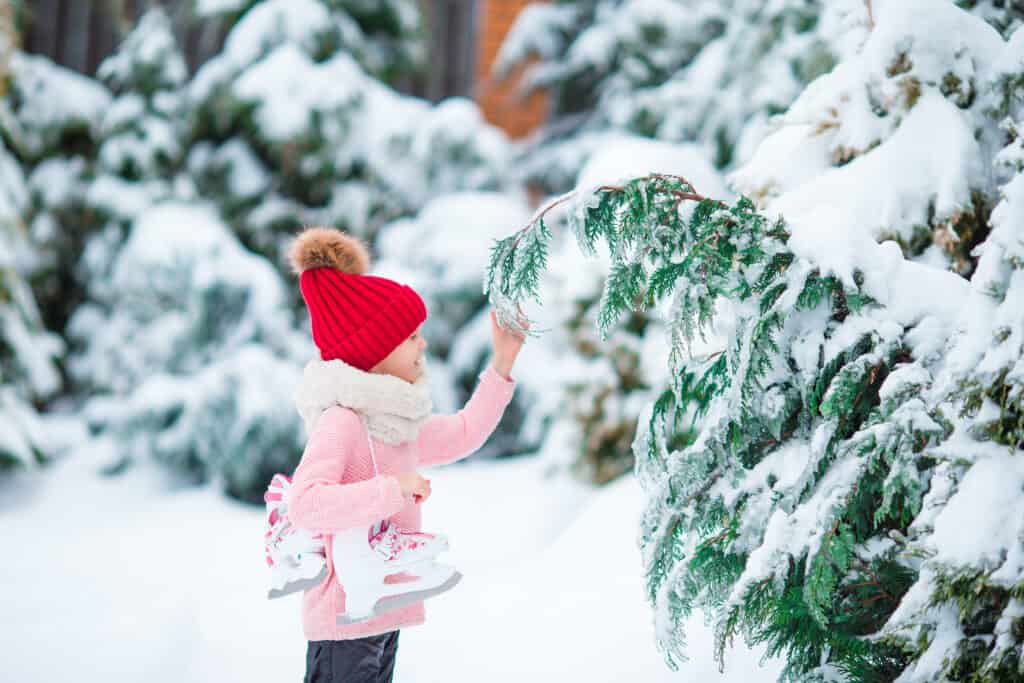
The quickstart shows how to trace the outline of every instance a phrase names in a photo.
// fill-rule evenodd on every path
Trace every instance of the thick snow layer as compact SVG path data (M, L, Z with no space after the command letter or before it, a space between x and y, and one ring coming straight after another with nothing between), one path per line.
M1010 371L1007 380L1012 383L1024 370L1021 350L1024 346L1024 318L1019 314L1024 308L1024 270L1019 263L1024 250L1024 175L1019 173L1002 188L1003 199L994 209L991 216L992 233L977 250L981 257L972 281L969 305L964 306L955 343L952 347L949 360L952 377L957 378L973 373L979 378L995 378L1003 369L1018 368ZM999 154L1011 168L1023 162L1024 146L1019 142ZM1000 342L992 344L998 330Z
M263 260L254 256L243 248L209 205L170 202L154 206L139 218L119 257L113 276L115 286L122 290L146 290L151 279L158 279L159 268L172 270L185 264L200 263L196 277L200 284L217 279L243 283L254 291L253 300L257 310L268 311L281 305L283 294L279 279L273 276L272 267ZM216 261L215 266L203 262Z
M330 14L325 4L316 0L268 0L258 4L239 21L226 39L223 54L230 62L239 67L249 64L275 45L297 43L310 52L315 51L317 35L329 31L331 24Z
M594 187L604 184L612 184L653 173L680 174L692 183L697 191L708 197L727 200L728 194L720 174L713 167L700 147L690 144L676 144L625 135L609 135L604 138L597 149L580 172L576 187L581 189Z
M169 202L152 206L140 214L129 237L117 253L108 278L93 287L97 301L78 308L68 324L70 335L90 342L85 352L70 359L69 369L81 379L120 393L115 402L125 410L132 406L126 396L139 388L141 380L154 374L154 369L187 375L218 355L238 353L239 348L257 339L268 346L267 352L281 357L280 347L298 350L289 327L282 280L270 263L245 249L208 204ZM182 348L192 349L194 355L183 357ZM225 307L214 312L208 307L219 304Z
M973 465L944 509L936 518L934 533L930 541L938 551L933 561L957 567L964 566L975 568L999 569L990 577L1011 587L1018 580L1024 570L1024 545L1020 540L1024 531L1024 459L1009 449L987 444L986 456Z
M290 42L276 49L263 60L249 68L234 84L234 91L240 99L256 102L258 106L256 116L262 135L273 141L284 141L297 137L305 131L314 112L328 113L332 110L352 104L365 77L354 61L342 53L321 65L315 65L304 52Z
M117 478L101 478L95 470L111 456L93 441L45 473L27 473L1 482L8 552L0 568L4 599L5 680L47 683L70 680L88 670L90 679L113 683L233 680L300 680L305 652L298 597L267 601L262 543L262 510L229 501L210 488L173 489L157 469L143 466ZM697 615L688 624L691 661L673 675L656 651L634 535L643 495L631 478L598 491L561 479L543 479L532 460L478 462L427 472L435 493L424 509L425 528L448 533L453 544L448 558L467 575L456 589L429 602L427 624L402 632L396 676L397 683L585 680L591 683L682 681L774 681L780 666L775 661L760 669L757 654L737 647L722 676L711 658L712 636Z
M909 241L915 228L929 222L929 205L938 220L949 218L957 211L969 207L971 183L985 175L982 154L966 116L937 93L924 94L895 133L878 147L842 167L832 168L780 197L768 207L786 216L798 214L828 198L844 219L840 226L821 226L821 230L865 230L876 236L897 235ZM943 130L943 144L935 144L935 130Z
M635 178L657 173L682 176L690 182L696 191L706 197L726 201L731 200L731 194L727 189L721 174L713 167L703 149L695 144L678 144L619 134L610 134L601 137L592 154L580 171L576 183L577 196L572 204L577 221L581 220L585 208L595 201L595 190L604 185L619 186ZM685 220L696 205L693 201L680 204L680 214ZM602 276L607 273L607 267L601 263Z
M198 16L210 16L229 13L238 11L247 4L247 0L196 0L196 6L195 11Z
M108 91L96 81L56 65L47 58L16 52L11 56L10 67L13 81L16 85L20 102L17 117L24 128L25 142L34 155L43 152L48 141L59 136L59 131L67 127L80 126L96 130L105 112L111 104L111 97Z
M162 8L157 7L146 12L132 31L122 42L116 53L106 58L98 67L97 76L117 91L120 87L132 87L138 74L144 70L150 81L159 80L161 86L179 88L188 77L188 69L185 60L178 47L170 17Z
M516 17L515 22L501 45L493 70L499 75L507 73L517 64L533 53L544 59L552 59L562 47L562 41L556 38L561 32L569 29L574 22L578 20L578 10L570 5L561 4L533 3L524 8Z

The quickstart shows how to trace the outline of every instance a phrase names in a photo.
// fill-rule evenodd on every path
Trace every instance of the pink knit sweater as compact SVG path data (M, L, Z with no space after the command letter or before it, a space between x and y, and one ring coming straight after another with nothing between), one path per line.
M500 376L491 366L480 374L480 382L464 408L454 415L433 415L422 425L415 441L392 446L374 439L379 476L375 476L364 429L358 415L350 409L335 405L323 412L308 441L300 463L294 474L288 513L296 525L325 535L326 548L330 548L330 535L333 530L365 525L387 518L403 528L420 530L421 514L419 505L403 497L396 476L425 467L453 462L477 451L494 430L513 394L515 383ZM336 625L336 616L345 609L345 593L335 574L331 555L327 552L328 575L323 582L305 591L303 599L303 625L306 639L312 641L354 639L383 633L425 622L423 602L389 612L360 623L343 626Z

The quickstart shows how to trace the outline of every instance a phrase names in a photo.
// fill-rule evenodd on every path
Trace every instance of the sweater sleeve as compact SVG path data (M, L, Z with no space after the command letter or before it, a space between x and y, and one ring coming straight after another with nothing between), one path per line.
M363 481L340 484L347 465L353 456L356 439L364 438L362 425L354 411L333 406L322 414L308 441L301 460L294 474L287 512L295 525L315 533L333 533L339 530L368 525L397 513L403 508L405 501L397 479L390 476L379 475Z
M462 410L452 415L438 415L428 418L421 427L417 440L419 455L418 465L424 467L446 464L468 456L480 448L495 429L513 395L516 382L504 378L489 365L479 376L479 382L474 392Z

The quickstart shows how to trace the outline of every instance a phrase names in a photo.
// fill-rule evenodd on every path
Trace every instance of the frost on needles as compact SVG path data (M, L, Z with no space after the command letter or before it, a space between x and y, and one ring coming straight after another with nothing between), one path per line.
M664 393L645 410L633 448L637 475L649 500L641 521L640 543L658 642L673 667L685 658L684 620L696 607L715 623L719 661L736 634L785 658L784 680L892 680L915 669L927 652L931 630L917 631L920 621L893 622L912 586L926 595L915 605L929 615L929 600L949 599L967 611L973 594L948 582L920 587L919 579L930 570L925 549L932 528L920 522L935 511L924 503L935 494L933 479L957 467L940 447L959 432L958 417L941 409L936 379L954 312L968 295L968 283L952 274L893 257L893 245L870 244L861 262L890 262L887 266L828 273L789 248L790 230L784 220L765 217L744 197L729 206L700 196L683 177L653 175L584 193L574 212L576 237L585 252L605 242L612 260L598 317L602 335L628 310L657 307L666 313L672 346ZM526 228L494 245L486 286L499 314L510 320L518 302L539 296L537 285L551 235L544 221L548 205ZM1004 626L998 636L1005 642L993 660L960 661L958 654L979 630L992 634L995 623L961 614L959 637L942 641L952 653L937 670L1018 672L1020 637ZM686 348L699 334L729 329L727 348L707 358L690 358ZM930 310L899 300L924 293L944 299ZM1005 606L1013 590L987 596Z

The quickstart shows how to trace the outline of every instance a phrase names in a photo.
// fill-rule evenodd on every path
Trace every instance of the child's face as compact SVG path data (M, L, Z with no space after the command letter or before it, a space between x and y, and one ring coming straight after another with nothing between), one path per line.
M386 357L371 369L370 372L380 374L389 374L400 378L410 383L415 383L424 372L423 359L424 351L427 345L418 327L407 339L400 344Z

